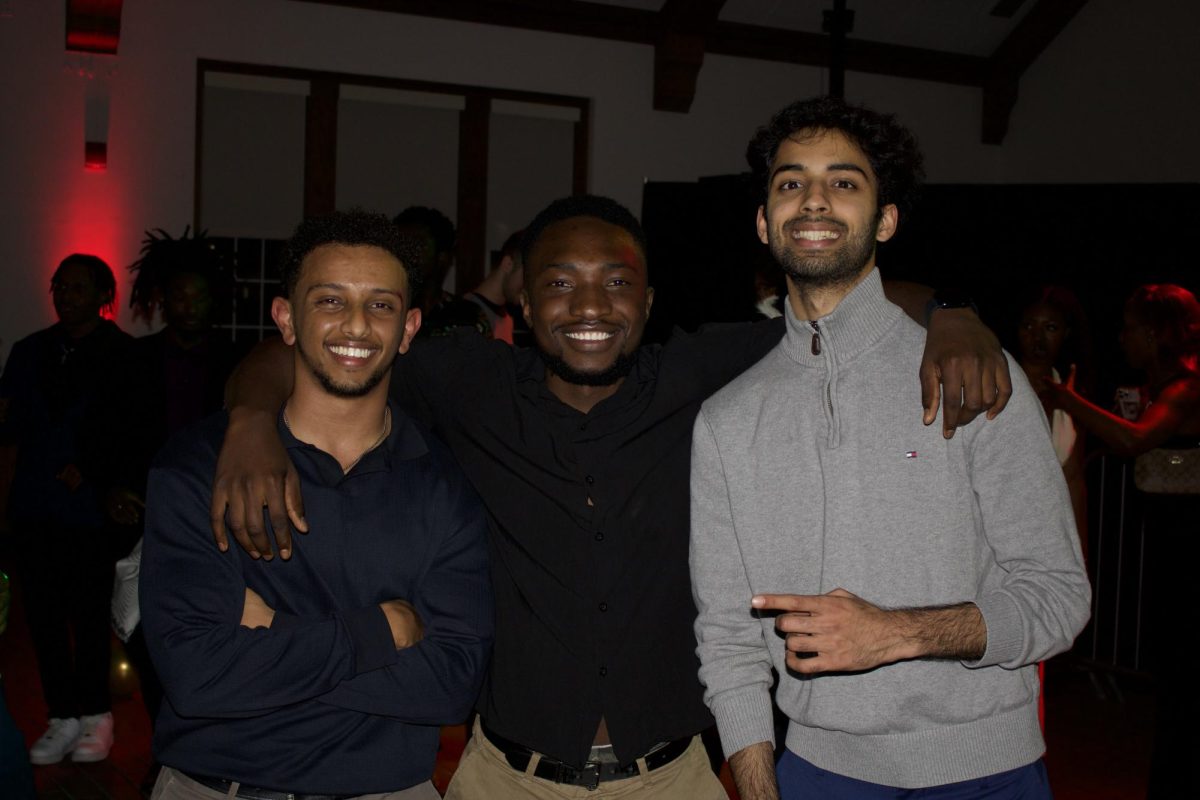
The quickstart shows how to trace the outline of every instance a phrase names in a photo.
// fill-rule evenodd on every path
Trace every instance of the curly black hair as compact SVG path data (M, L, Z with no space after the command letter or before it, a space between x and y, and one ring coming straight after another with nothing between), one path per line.
M129 306L134 310L134 317L149 321L153 319L155 311L161 304L163 295L172 280L182 274L197 275L205 279L213 295L227 302L232 285L232 266L228 258L218 251L205 231L199 231L192 236L190 226L186 226L179 238L173 238L161 228L145 232L139 259L127 268L137 274L131 292Z
M527 268L530 263L530 254L547 227L555 223L577 217L593 217L622 228L631 235L641 250L644 259L647 247L645 235L640 223L630 210L611 198L593 195L574 195L553 201L537 215L525 230L521 249L522 259Z
M418 226L426 228L434 240L436 253L444 253L453 251L456 243L456 230L454 225L447 216L435 208L420 206L410 206L396 215L393 221L398 226Z
M795 102L776 113L767 125L759 128L747 146L746 157L753 173L755 184L766 195L774 158L783 141L796 135L809 132L838 131L850 138L866 155L878 181L878 203L880 208L890 204L896 205L902 216L913 209L924 176L923 157L914 135L899 123L894 115L882 113L828 95Z
M291 297L299 278L303 260L318 247L329 244L338 244L350 246L374 246L386 251L398 259L403 266L408 280L409 294L408 302L412 306L414 298L419 297L421 278L418 267L420 260L420 249L410 238L403 236L395 224L384 215L355 208L346 211L339 211L332 214L307 218L296 229L292 236L284 245L279 268L286 297Z
M109 299L101 305L101 312L111 314L115 311L116 284L114 275L110 267L103 259L91 254L73 253L62 260L56 269L50 281L50 291L53 292L64 269L73 265L80 265L87 269L94 285L100 294Z

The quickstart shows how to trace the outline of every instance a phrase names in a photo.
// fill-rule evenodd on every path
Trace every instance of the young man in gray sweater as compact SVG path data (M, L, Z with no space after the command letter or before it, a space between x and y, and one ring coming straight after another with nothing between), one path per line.
M1022 376L1016 374L1008 414L964 427L950 440L906 411L922 349L921 329L884 298L875 261L875 243L891 238L922 174L916 140L892 118L827 97L790 105L758 132L748 152L767 192L758 215L758 232L788 276L787 335L773 352L702 405L693 441L691 560L702 680L743 800L801 797L894 798L896 788L925 790L909 796L1049 797L1038 718L1036 662L1067 649L1089 616L1090 595L1065 487L1039 403ZM775 699L789 720L784 756L773 766L772 667L779 676Z

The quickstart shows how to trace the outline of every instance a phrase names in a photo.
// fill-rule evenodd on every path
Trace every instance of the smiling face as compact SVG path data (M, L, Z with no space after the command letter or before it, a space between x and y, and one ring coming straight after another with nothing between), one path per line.
M592 404L598 400L593 392L580 391L580 387L601 387L612 394L632 365L632 355L639 345L653 299L653 291L648 285L645 255L630 233L623 228L594 217L580 216L553 223L545 228L530 251L523 297L524 317L548 366L547 385L560 399L573 404L566 396L592 395Z
M176 275L168 282L163 294L163 317L168 326L187 333L199 333L207 331L211 325L213 298L208 280L204 276L194 273L181 273Z
M287 345L296 345L298 360L296 377L298 390L303 382L316 382L326 393L341 397L360 397L377 388L387 391L383 383L397 354L406 352L420 325L420 309L410 309L409 285L402 263L394 256L380 247L330 244L317 247L304 258L291 299L276 298L271 311Z
M765 205L758 208L758 234L795 286L812 288L852 285L873 267L876 243L891 238L896 229L897 211L893 204L878 208L876 177L864 152L840 131L801 131L782 142L773 160Z

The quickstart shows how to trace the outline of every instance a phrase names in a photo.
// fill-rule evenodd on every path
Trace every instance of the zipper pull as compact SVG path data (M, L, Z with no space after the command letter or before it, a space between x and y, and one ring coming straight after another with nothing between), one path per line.
M811 352L813 356L820 355L822 351L819 326L816 322L812 322L813 333L811 341Z

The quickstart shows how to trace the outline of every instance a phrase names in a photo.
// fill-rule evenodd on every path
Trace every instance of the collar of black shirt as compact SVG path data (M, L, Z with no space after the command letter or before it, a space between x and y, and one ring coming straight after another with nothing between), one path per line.
M428 453L428 446L417 424L393 402L389 400L388 406L391 413L391 431L382 443L363 455L348 473L343 473L336 458L314 446L296 438L284 420L282 406L277 417L277 430L284 446L289 452L301 450L314 456L313 461L324 483L332 486L353 475L392 470L393 460L410 460L419 458Z

